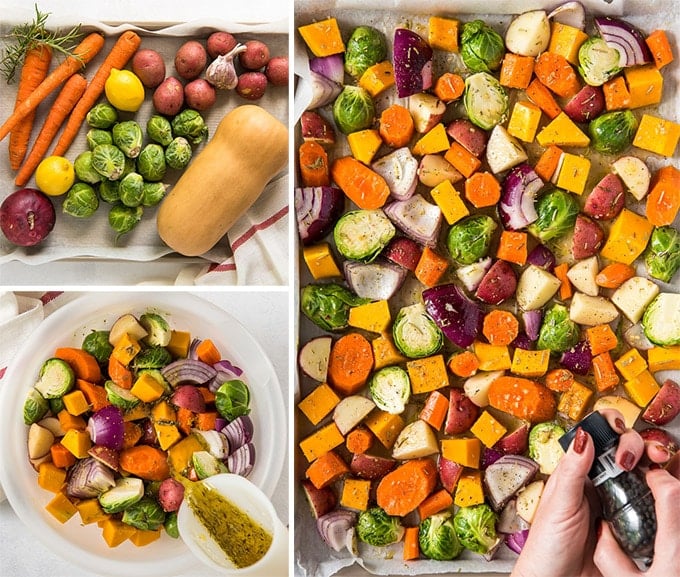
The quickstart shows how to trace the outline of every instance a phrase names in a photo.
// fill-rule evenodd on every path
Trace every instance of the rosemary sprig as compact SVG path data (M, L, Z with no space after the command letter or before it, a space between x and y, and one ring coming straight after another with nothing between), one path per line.
M49 14L41 12L35 4L36 13L33 22L18 25L12 28L8 35L5 47L0 62L0 71L6 80L8 84L12 82L18 69L21 65L27 52L36 46L41 44L50 47L53 51L61 54L66 57L74 57L73 50L78 44L81 34L79 24L65 33L59 30L52 32L48 31L45 27Z

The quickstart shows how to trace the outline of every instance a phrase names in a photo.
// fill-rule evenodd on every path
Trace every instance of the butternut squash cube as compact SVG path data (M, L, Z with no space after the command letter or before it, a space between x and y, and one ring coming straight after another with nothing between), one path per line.
M437 16L430 16L428 24L428 43L434 49L451 52L458 52L459 48L458 42L459 24L458 20Z
M312 276L316 280L327 278L340 277L342 274L336 263L335 259L331 251L330 244L325 242L303 248L303 257L308 268Z
M469 430L485 445L485 446L491 448L504 436L507 431L507 429L487 411L485 409Z
M45 490L56 493L60 492L66 480L66 470L58 468L52 462L42 462L38 468L38 485Z
M633 145L644 150L667 157L673 156L680 137L680 124L672 121L647 114L643 114L633 141Z
M169 402L165 401L161 401L153 406L151 413L152 419L156 422L167 422L172 423L176 422L177 418L176 410L174 408Z
M182 435L176 425L168 423L161 423L157 422L153 424L158 439L159 445L162 450L166 450L182 438Z
M454 498L454 504L460 507L466 507L484 503L484 493L482 483L482 475L481 471L464 471L460 477L456 486Z
M578 421L585 415L588 404L593 395L593 391L588 387L574 380L569 389L562 394L557 408L559 412L567 416L573 420Z
M326 383L321 383L308 395L303 400L298 403L298 407L307 418L313 425L317 424L333 410L340 401L339 397L331 387Z
M159 539L161 535L161 531L160 528L156 530L144 530L136 529L134 533L128 538L134 545L138 547L142 547L147 545Z
M475 437L471 438L463 438L441 439L441 453L444 458L455 462L463 466L477 469L479 466L481 451L481 444L478 438Z
M551 145L562 146L585 147L589 145L590 141L589 137L562 111L558 116L542 129L538 134L536 139L541 146L546 147Z
M172 330L170 341L166 348L174 357L181 358L186 358L187 356L191 341L191 335L189 332L183 331Z
M633 348L621 355L614 363L616 367L624 378L628 380L632 379L648 368L647 363L638 350Z
M350 133L347 137L348 144L355 159L367 165L370 164L382 143L382 139L378 131L374 129L366 129L359 131Z
M401 415L391 414L381 410L375 410L365 419L364 423L380 442L388 450L392 448L399 434L406 424Z
M391 338L388 334L381 334L380 336L372 340L371 342L374 358L374 369L377 370L384 367L407 361L407 358L400 353L394 344Z
M342 444L345 440L334 422L323 427L304 439L299 444L300 448L307 459L310 462L327 452Z
M191 434L178 442L168 450L168 462L171 472L177 473L181 473L186 470L190 463L194 452L204 450L204 447L195 434Z
M391 62L387 60L373 65L364 72L359 80L359 86L367 90L373 98L388 88L394 85L395 82L393 66Z
M551 26L551 31L550 42L548 48L548 52L561 55L574 65L578 65L578 52L584 41L588 39L588 35L578 28L557 22L553 22Z
M493 371L510 369L512 364L508 347L504 345L493 345L476 340L473 344L473 351L479 360L479 365L478 369L481 371Z
M433 154L448 150L450 145L446 130L442 123L438 123L417 141L412 150L413 154L421 156L427 154Z
M623 385L629 397L640 407L646 407L652 399L658 392L661 389L656 380L650 371L644 370L632 379L624 381Z
M645 218L628 209L624 208L611 226L608 237L600 253L603 258L631 265L639 255L645 250L654 226Z
M132 408L125 411L124 416L124 421L133 421L140 420L146 418L150 416L150 410L149 405L143 403L139 403Z
M46 510L62 524L67 522L77 511L76 507L63 492L58 492L50 502L45 507Z
M82 525L94 523L108 519L109 515L104 512L97 498L88 499L79 501L76 507L80 516Z
M602 324L586 328L586 333L587 339L589 343L592 355L597 355L612 350L618 346L618 340L614 332L608 324Z
M90 406L85 396L81 390L74 390L69 393L65 394L62 398L66 411L73 416L78 416L90 411Z
M391 316L387 300L380 300L373 302L353 307L349 311L348 325L353 327L376 333L382 333L387 330L391 321Z
M581 195L585 188L588 179L591 163L589 159L585 157L568 153L563 153L558 166L557 173L553 178L557 186L571 192Z
M412 393L415 394L430 392L449 385L448 375L443 355L439 354L421 359L417 359L407 362L407 369L411 383Z
M163 385L148 373L142 373L137 379L130 390L130 393L145 403L151 403L161 398L165 391Z
M661 102L663 89L663 76L653 63L648 65L629 67L624 68L623 72L625 77L630 95L630 108L637 108L657 104Z
M647 351L647 359L649 371L653 373L664 370L680 370L680 345L675 346L661 347L657 346L653 347Z
M102 523L102 536L109 547L114 548L121 544L135 533L138 530L134 527L121 521L111 518L109 518Z
M359 511L365 511L368 507L369 496L371 487L371 481L369 480L347 478L344 482L340 503L342 506Z
M71 415L66 409L62 409L57 415L59 421L61 426L62 430L67 431L72 429L83 430L85 429L87 425L83 417Z
M336 18L327 18L327 19L312 23L304 26L298 27L298 31L312 53L316 56L327 56L344 52L345 47Z
M539 377L545 375L548 369L550 357L550 350L527 350L517 347L514 351L511 368L511 372L517 375L525 377Z
M83 430L73 429L69 429L60 442L65 447L78 459L82 459L88 457L88 452L92 445L92 443L88 432Z
M441 210L444 217L449 225L452 225L470 214L470 213L459 193L454 187L450 180L444 180L430 191L431 197Z
M126 333L120 339L112 351L111 355L123 365L127 366L132 360L141 350L141 346L137 340Z
M515 103L507 128L509 134L525 142L533 142L538 128L541 117L541 111L539 107L528 101L519 101Z

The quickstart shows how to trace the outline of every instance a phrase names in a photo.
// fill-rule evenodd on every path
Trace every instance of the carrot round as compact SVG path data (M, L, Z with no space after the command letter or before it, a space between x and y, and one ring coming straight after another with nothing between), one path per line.
M574 381L574 377L572 372L563 368L557 368L547 372L545 379L545 383L548 389L558 392L563 392L569 389Z
M492 382L489 388L489 402L490 406L519 418L533 423L550 420L554 417L556 410L556 401L551 391L543 385L529 379L511 376L500 376Z
M76 106L68 122L55 147L54 155L63 156L75 138L88 112L96 102L103 92L105 83L108 78L112 68L122 69L132 57L141 43L141 38L133 31L127 31L122 33L98 69L82 97Z
M465 185L465 196L470 203L477 208L492 206L498 203L501 197L501 187L499 182L493 174L489 172L480 171L475 173L466 180Z
M336 159L333 163L331 169L332 179L359 208L366 209L377 209L384 205L390 193L390 189L383 177L359 161L349 156Z
M327 153L319 143L311 141L306 141L301 144L298 150L299 168L302 185L306 187L327 186L330 184L330 177Z
M374 438L372 433L367 429L359 427L352 430L346 437L346 446L348 451L353 454L360 454L364 453L370 449L373 443Z
M167 460L167 455L164 451L148 445L137 445L121 451L119 457L119 464L122 469L129 473L145 480L156 481L161 481L170 476L169 466Z
M408 145L414 133L414 122L410 113L406 108L398 104L393 104L382 112L379 122L379 132L381 137L386 144L391 147L398 148Z
M74 49L73 55L68 57L38 86L34 92L19 105L5 122L0 127L0 140L4 139L10 131L14 129L21 120L34 110L59 86L93 59L102 48L104 44L104 38L100 33L92 32Z
M67 362L72 368L77 379L81 379L90 383L98 383L101 379L101 371L96 358L89 353L82 349L70 347L60 347L55 350L54 357Z
M514 341L519 332L519 323L515 315L508 311L498 309L494 309L487 313L483 322L483 334L492 345L509 345Z
M199 360L209 365L213 365L221 360L221 354L211 339L205 339L197 346L196 351Z
M376 500L379 507L383 508L388 515L404 516L413 511L433 492L438 478L436 465L431 458L420 458L407 461L383 477L378 485L376 493Z
M50 47L44 44L38 44L26 52L17 89L15 108L19 106L40 84L47 77L52 57L52 51ZM10 133L9 152L10 165L13 170L19 169L26 155L34 122L36 111L34 110L25 117Z
M478 357L471 351L463 351L463 352L452 355L448 361L447 365L449 369L454 375L465 378L474 375L479 368L480 362Z
M435 84L434 92L437 97L444 102L450 102L459 99L463 94L465 86L465 82L461 75L448 72L438 78Z
M447 490L442 488L438 491L428 496L418 507L418 513L421 521L428 517L445 510L453 504L453 499L451 495Z
M357 392L365 385L373 366L373 354L370 342L361 334L352 332L345 335L336 341L331 348L329 359L328 374L329 383L339 392L344 395L351 395Z
M634 268L628 264L615 262L606 266L600 270L595 279L596 284L601 287L604 288L616 289L625 281L635 276L636 272Z
M62 89L49 112L28 156L25 160L15 178L15 184L21 187L25 186L42 160L63 123L71 112L86 88L87 82L84 77L79 74L75 74L70 77Z
M559 54L548 52L543 52L537 59L535 64L534 71L537 78L547 87L553 92L559 96L567 98L575 95L580 89L580 83L575 70L565 57Z

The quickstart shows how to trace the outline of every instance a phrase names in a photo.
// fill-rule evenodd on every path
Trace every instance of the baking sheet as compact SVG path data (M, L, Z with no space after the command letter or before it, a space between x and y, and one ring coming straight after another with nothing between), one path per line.
M295 487L295 574L307 577L328 577L355 564L364 567L345 570L342 574L419 575L494 573L510 573L517 556L504 546L493 561L487 561L467 550L455 561L443 562L423 559L407 562L401 560L402 544L381 548L360 544L360 557L354 560L347 551L336 553L321 542L307 503L298 482ZM459 0L453 9L443 1L395 0L372 3L370 10L362 0L295 0L295 27L332 16L337 18L345 39L352 28L361 24L372 25L385 33L390 54L394 28L403 25L427 37L427 21L430 15L440 15L459 18L462 22L479 17L502 33L510 19L509 15L540 8L551 10L558 2L535 0L526 1L502 0L494 2L495 14L488 15L488 3L477 0ZM598 13L623 16L648 33L659 27L667 31L672 43L680 39L680 5L670 0L660 0L649 2L634 0L585 0L588 16ZM308 53L298 33L294 34L295 73L298 77L294 105L294 118L296 123L310 99L311 93L306 78L308 71ZM654 113L677 122L680 118L680 97L678 93L680 71L677 62L664 69L664 97L661 105L655 107ZM303 343L322 332L303 317L298 319L297 333L299 342ZM295 399L296 403L313 389L316 383L303 375L298 375L295 385ZM423 287L410 274L402 291L404 300L416 299ZM664 159L635 150L635 154L645 158L651 169L670 163L679 165L678 153L671 159ZM300 288L312 281L304 263L298 256L296 277ZM304 438L312 429L296 409L296 440ZM296 479L302 479L308 463L297 449L295 455ZM346 145L332 148L329 158L349 153ZM679 280L672 284L659 283L662 291L679 291ZM389 102L377 101L378 110L399 99L394 98ZM661 382L669 375L657 372L657 380ZM677 436L680 432L680 422L672 430ZM327 109L321 112L328 118L332 117ZM295 135L299 143L299 129Z
M116 234L108 225L108 203L101 202L96 214L87 219L77 219L60 212L64 196L53 197L57 218L54 231L37 247L15 247L0 234L0 265L14 260L30 264L41 264L63 259L84 258L105 262L114 260L146 262L162 258L167 255L177 256L158 236L155 223L156 207L146 208L143 219L136 228L116 241ZM284 55L288 53L288 24L285 20L260 24L247 24L216 18L201 17L190 22L154 27L149 25L142 27L131 23L112 25L98 21L74 21L72 16L55 12L47 19L50 27L67 29L80 22L83 32L98 30L108 36L104 48L86 68L85 73L88 80L93 76L118 36L125 30L132 29L142 36L141 48L152 48L164 56L167 76L174 75L174 54L181 44L188 39L205 39L212 31L223 30L231 32L242 42L252 39L260 39L268 45L272 55ZM231 91L218 91L217 103L203 115L212 135L222 116L234 107L250 103ZM285 124L288 125L288 91L286 87L276 88L270 86L262 99L257 102ZM14 186L14 173L9 166L7 141L0 143L0 200L18 188ZM17 7L4 11L0 27L0 37L8 32L13 25L31 20L34 14L30 9ZM284 206L288 197L287 171L283 171L269 184L262 197L276 195ZM222 263L232 254L226 235L213 249L201 256L204 262ZM0 102L0 118L6 119L13 109L16 92L16 84L4 85ZM121 113L120 119L134 118L144 127L147 119L153 112L151 90L147 89L147 98L137 114ZM87 130L84 125L66 155L72 162L80 152L87 149L85 134ZM34 139L58 90L39 107L33 134ZM178 179L180 172L169 168L163 181L171 186ZM194 147L194 155L198 154L205 145L206 141ZM26 186L36 186L33 177ZM196 263L196 258L187 260L187 264ZM252 210L257 211L257 202Z

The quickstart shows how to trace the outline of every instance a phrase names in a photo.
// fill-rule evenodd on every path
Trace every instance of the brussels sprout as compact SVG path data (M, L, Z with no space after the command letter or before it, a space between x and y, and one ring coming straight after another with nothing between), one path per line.
M459 556L464 549L458 538L450 511L446 511L432 515L428 517L420 523L419 530L419 541L420 549L423 555L429 558L437 560L451 560Z
M112 131L113 143L129 158L134 158L138 157L141 151L143 140L143 133L139 124L133 120L127 120L114 125Z
M147 122L146 129L148 137L153 141L164 146L168 146L173 139L171 123L168 119L160 115L152 115Z
M119 148L112 144L100 144L95 147L92 152L92 167L102 176L110 180L117 180L122 176L125 166L125 156Z
M120 183L119 181L103 180L100 184L98 190L100 196L102 200L108 203L112 204L118 202L120 199L120 194L119 189Z
M118 121L118 113L114 107L107 103L101 103L94 106L86 115L86 120L89 126L93 128L103 129L107 129L113 126Z
M354 29L348 41L346 46L344 67L348 74L358 79L371 66L384 60L387 55L387 47L385 38L383 34L375 28L368 26L360 26Z
M570 320L568 309L563 305L556 303L546 312L540 328L539 335L536 348L540 350L547 349L553 352L563 352L574 346L579 341L579 329L577 324Z
M86 137L88 145L89 150L92 151L97 145L102 144L113 144L113 138L111 132L107 130L102 129L98 129L92 128L87 133Z
M37 389L31 388L25 400L23 407L23 417L25 425L30 425L39 421L46 415L49 409L49 403L41 394Z
M489 250L493 233L497 227L496 221L487 215L474 215L466 218L452 226L447 235L447 246L452 258L460 264L465 265L471 264L486 256Z
M529 456L539 464L541 473L549 475L553 473L564 452L559 442L559 438L567 432L562 426L555 422L544 422L533 426L529 434Z
M582 44L578 52L578 59L579 63L578 68L581 75L587 84L594 86L601 86L621 71L620 60L620 55L617 49L610 45L603 39L599 37L591 37Z
M175 539L179 538L178 520L176 511L166 513L166 518L164 523L164 527L167 534L171 537Z
M145 180L153 182L161 181L165 175L166 169L166 165L164 151L160 145L151 143L145 146L142 150L137 160L138 171Z
M109 343L109 331L99 330L94 330L85 337L82 343L81 348L96 358L99 363L103 364L107 362L113 350L113 346Z
M670 226L662 226L654 229L651 235L645 256L645 262L649 275L664 282L670 282L672 278L680 267L680 233L674 228Z
M471 72L490 72L496 70L500 67L505 51L504 39L497 32L481 20L474 20L463 25L460 41L460 54L465 65Z
M635 115L629 110L623 111L616 111L603 114L592 120L589 125L589 131L592 141L592 145L595 150L602 153L611 154L616 154L621 152L631 145L637 129L637 121Z
M143 190L144 178L139 174L133 172L125 176L120 180L119 193L120 200L125 206L132 207L137 207L142 203L143 195Z
M125 163L123 171L119 180L123 178L129 174L137 171L136 165L136 159L125 157Z
M172 357L169 351L165 348L161 346L154 346L142 349L135 357L133 362L135 369L159 369L167 365L172 361Z
M107 394L107 398L111 404L125 411L131 409L139 404L140 400L129 392L130 391L117 385L112 380L107 380L104 384L104 387Z
M172 131L175 136L181 136L185 137L193 144L197 144L203 141L208 135L208 129L203 118L200 113L192 109L185 109L172 119L171 123Z
M133 207L124 206L122 203L113 205L111 208L108 216L109 224L113 230L117 232L119 236L131 231L141 220L143 213L143 209L141 206Z
M186 138L180 136L175 138L167 147L165 151L165 158L167 165L174 169L179 170L186 168L190 161L192 156L192 149L190 144Z
M95 190L91 185L84 182L77 182L70 188L64 201L62 207L63 212L72 216L80 218L87 218L93 215L96 211L99 205L99 199Z
M349 85L344 87L336 99L333 105L333 116L336 124L341 131L346 134L368 128L372 125L375 118L375 106L371 95L362 87Z
M56 358L50 358L43 363L39 372L38 379L34 386L37 391L46 399L58 398L69 392L73 388L75 381L75 376L72 368L66 361Z
M370 395L378 408L391 414L399 414L403 412L411 394L410 380L407 372L399 366L389 366L380 369L373 374L369 382L369 387Z
M212 455L207 451L195 451L192 456L192 465L199 479L204 479L222 473L227 473L228 470L224 463Z
M680 294L674 293L659 293L648 306L645 311L642 318L642 324L644 332L647 337L652 343L663 346L670 346L680 344Z
M404 529L398 517L388 515L381 507L374 507L360 513L358 519L356 527L356 532L358 539L368 544L375 546L386 546L399 541L403 537Z
M167 188L166 184L159 182L144 182L143 189L142 204L147 207L156 206L163 198Z
M98 184L102 179L101 174L94 169L92 165L92 152L89 150L81 153L77 156L74 162L74 171L79 180L89 184Z
M149 497L145 497L125 510L122 517L122 522L141 530L154 531L164 524L166 515L159 503L155 500Z
M441 330L427 313L422 303L416 303L400 309L393 325L393 337L395 345L400 352L410 358L424 358L437 352L443 345L443 334Z
M538 217L533 223L528 226L528 230L543 243L562 237L573 230L579 210L578 202L572 195L560 189L553 189L540 197L536 204L536 210Z
M458 510L453 519L456 534L462 546L469 550L482 555L486 554L496 546L499 542L495 527L498 517L488 504L484 503L472 506L462 507Z
M164 347L169 344L172 336L172 330L169 324L160 314L154 313L145 313L140 316L139 322L147 330L147 335L145 341L148 345Z
M509 105L509 99L506 91L495 77L485 72L480 72L467 77L465 81L464 104L468 116L471 122L485 130L489 130L505 120Z
M242 381L238 379L233 379L222 384L215 394L215 406L218 412L230 422L239 416L249 414L250 410L249 406L250 394L247 385Z
M396 232L394 225L381 209L369 210L359 209L345 213L336 223L333 234L337 249L345 258L366 262L372 262L394 236Z
M344 287L333 283L325 284L311 284L304 287L301 292L300 303L301 309L304 315L322 329L330 331L342 329L348 326L349 308L370 302L369 299L360 298Z
M50 411L55 415L59 415L57 414L66 408L62 397L57 397L59 398L54 398L48 399L49 407Z
M99 502L104 512L111 514L122 512L141 500L144 495L144 484L142 479L134 477L121 477L116 481L116 485L112 488L99 495Z

